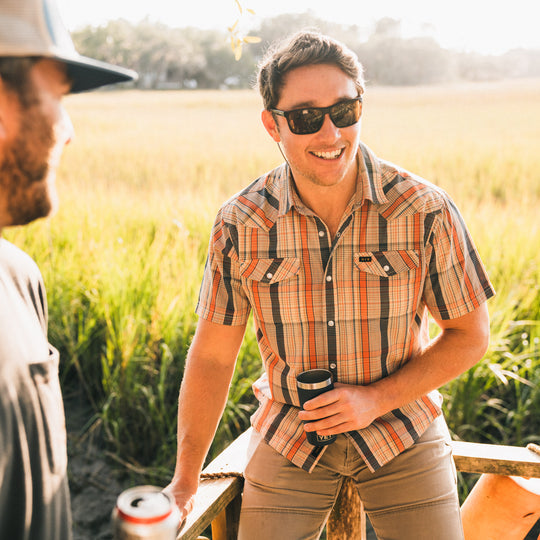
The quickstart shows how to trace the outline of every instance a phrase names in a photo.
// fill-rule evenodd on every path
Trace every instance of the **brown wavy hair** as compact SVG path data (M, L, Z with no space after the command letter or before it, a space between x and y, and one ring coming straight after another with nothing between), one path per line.
M276 108L287 73L296 68L308 65L326 64L335 65L353 80L360 95L364 92L364 85L363 68L355 53L342 43L330 37L314 31L301 31L278 43L271 47L261 61L257 78L257 85L266 109Z

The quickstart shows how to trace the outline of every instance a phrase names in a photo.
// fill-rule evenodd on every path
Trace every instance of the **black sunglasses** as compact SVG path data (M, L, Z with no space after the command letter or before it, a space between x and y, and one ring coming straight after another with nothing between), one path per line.
M329 114L332 121L336 127L342 128L351 126L359 121L362 110L362 97L358 96L355 98L343 101L331 106L318 108L314 107L294 109L289 111L285 111L276 109L269 109L273 113L285 117L287 121L290 131L295 134L313 134L320 130L323 124L326 114Z

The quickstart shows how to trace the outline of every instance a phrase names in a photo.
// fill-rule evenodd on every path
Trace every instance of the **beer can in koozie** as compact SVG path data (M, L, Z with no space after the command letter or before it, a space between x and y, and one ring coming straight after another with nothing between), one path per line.
M175 540L180 522L180 511L169 494L163 492L160 488L153 486L139 486L128 489L120 494L113 512L113 532L115 540Z

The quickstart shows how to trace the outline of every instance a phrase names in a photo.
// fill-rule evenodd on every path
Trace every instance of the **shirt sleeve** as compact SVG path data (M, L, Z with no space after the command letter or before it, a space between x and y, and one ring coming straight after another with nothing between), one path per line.
M428 262L427 275L424 292L424 299L428 308L433 316L442 320L446 320L463 316L473 311L489 298L494 296L495 292L476 248L459 211L450 199L446 198L441 211L436 218L430 243L431 253Z
M220 211L213 227L196 312L199 316L211 322L226 325L239 325L246 324L251 310L250 304L243 288L239 270L238 258L236 246L237 231L236 226L224 221Z

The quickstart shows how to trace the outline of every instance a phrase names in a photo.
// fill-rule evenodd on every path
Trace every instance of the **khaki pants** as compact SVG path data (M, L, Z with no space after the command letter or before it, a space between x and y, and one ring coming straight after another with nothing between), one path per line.
M456 474L450 448L447 428L443 418L438 418L415 444L376 472L371 473L346 436L341 435L329 447L311 474L295 466L265 443L256 431L250 445L251 456L245 471L245 484L240 523L239 540L312 540L318 539L339 492L344 477L353 477L371 522L379 540L463 540L463 534L456 485Z

